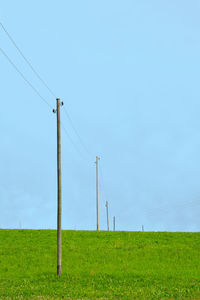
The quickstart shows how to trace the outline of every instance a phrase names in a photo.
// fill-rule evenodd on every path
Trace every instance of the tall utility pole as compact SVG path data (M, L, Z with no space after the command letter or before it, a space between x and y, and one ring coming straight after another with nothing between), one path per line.
M115 231L115 215L113 218L113 231Z
M57 107L56 111L54 108L52 112L57 113L57 275L60 276L61 276L61 252L62 248L61 241L61 140L60 121L60 106L64 104L63 103L62 101L61 103L59 98L56 99L57 103Z
M109 221L108 208L108 201L106 201L106 206L107 220L107 231L109 231Z
M96 196L97 200L96 198L97 202L96 204L97 206L97 231L99 231L99 202L98 187L98 161L100 158L96 156Z

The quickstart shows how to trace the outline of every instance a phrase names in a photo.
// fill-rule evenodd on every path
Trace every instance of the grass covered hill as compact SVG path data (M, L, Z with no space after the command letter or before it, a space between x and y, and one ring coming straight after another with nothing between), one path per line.
M56 277L56 230L8 230L0 229L0 299L129 299L200 299L200 233L134 232L103 232L81 231L62 231L62 277Z

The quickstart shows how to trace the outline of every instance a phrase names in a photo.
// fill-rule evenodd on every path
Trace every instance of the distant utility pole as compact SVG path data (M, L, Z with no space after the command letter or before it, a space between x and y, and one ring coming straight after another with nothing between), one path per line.
M144 225L142 225L142 232L144 232Z
M108 208L108 201L106 201L106 206L107 220L107 231L109 231L109 221Z
M98 160L100 160L100 158L96 156L96 198L97 204L96 202L97 208L97 231L99 231L99 202L98 187Z
M115 231L115 215L113 218L113 231Z
M57 275L60 276L61 276L61 245L62 247L61 242L61 140L60 121L60 105L61 107L64 103L59 101L61 100L58 98L56 99L57 103L57 107L56 111L54 108L52 112L57 113Z

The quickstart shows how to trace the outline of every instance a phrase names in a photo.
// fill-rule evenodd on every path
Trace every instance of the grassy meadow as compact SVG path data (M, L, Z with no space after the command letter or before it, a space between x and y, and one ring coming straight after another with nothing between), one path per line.
M56 230L8 230L0 229L0 299L200 299L200 233L134 232L106 232L84 231L62 231L62 277L56 277Z

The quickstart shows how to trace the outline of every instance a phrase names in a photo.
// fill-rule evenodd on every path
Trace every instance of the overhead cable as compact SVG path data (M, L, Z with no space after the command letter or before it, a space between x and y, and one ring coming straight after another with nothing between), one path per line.
M0 50L1 52L4 56L9 62L13 67L20 75L24 80L34 91L51 109L53 108L48 102L38 91L30 82L17 67L11 60L8 56L3 50L1 47Z
M102 168L100 164L99 169L100 169L100 173L102 180L102 191L106 201L107 200L108 200L106 196L107 196L105 192L105 187L104 182Z
M62 122L61 121L61 125L65 133L72 144L78 153L80 154L81 158L83 158L84 159L81 152L80 152L79 148L78 148L69 134Z
M55 94L52 90L47 84L41 77L30 62L23 53L10 34L1 22L0 21L0 25L8 37L9 39L20 54L31 69L33 72L42 83L48 90L54 98L57 98ZM38 91L26 78L23 74L16 66L2 49L1 50L1 51L6 58L7 58L10 63L21 76L37 94L42 100L46 102L46 104L52 108L52 106L42 97ZM70 122L71 126L76 134L79 140L86 152L90 155L91 155L83 140L75 127L73 122L66 108L64 106L64 111L67 117ZM81 152L79 150L68 133L65 128L63 124L62 123L63 128L69 139L79 153Z
M1 22L0 25L12 43L15 47L26 62L37 77L49 91L55 99L56 97L56 96L54 92L50 89L46 82L45 82L34 68L27 58L25 56L17 45L13 38L11 36Z
M71 125L71 127L72 127L80 142L83 147L88 154L88 155L92 155L91 154L84 142L80 135L75 127L71 118L68 112L64 106L64 111Z

